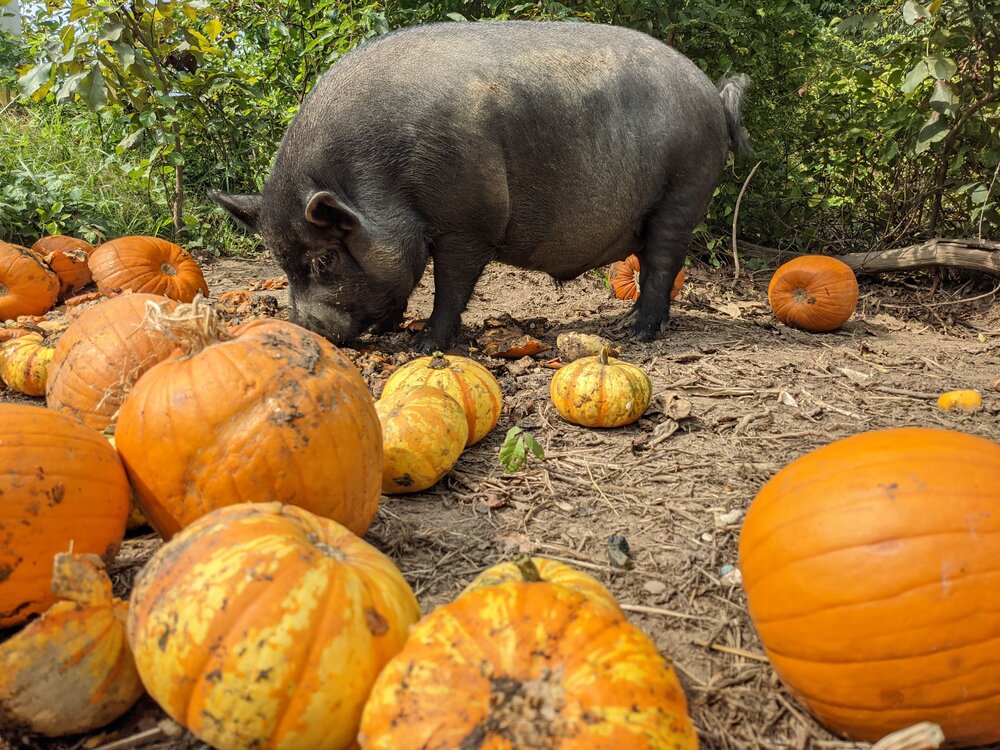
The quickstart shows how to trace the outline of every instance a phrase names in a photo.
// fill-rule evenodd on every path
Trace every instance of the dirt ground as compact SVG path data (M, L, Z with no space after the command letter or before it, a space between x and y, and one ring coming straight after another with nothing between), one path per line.
M505 409L496 430L465 453L449 476L428 492L385 499L367 539L394 558L427 611L455 596L483 568L523 551L568 562L596 576L612 590L630 616L675 663L689 696L690 708L704 748L856 748L826 732L781 686L764 657L748 616L736 566L741 517L761 485L790 460L836 439L870 429L914 425L954 428L1000 441L1000 393L990 386L1000 375L1000 309L989 279L945 279L932 296L929 275L864 278L857 313L841 330L828 334L808 334L784 327L772 318L765 295L770 269L743 275L734 288L730 274L695 264L675 305L668 334L652 344L636 344L623 318L629 304L614 299L597 272L560 285L542 275L499 266L488 268L465 315L462 339L454 351L466 355L485 318L507 312L517 319L545 317L543 340L549 346L562 331L596 332L620 344L623 358L642 367L652 378L655 406L635 425L613 430L586 430L558 417L547 395L552 371L531 360L505 361L472 353L496 375L504 391ZM11 747L66 748L175 748L200 746L188 736L165 736L159 711L147 699L108 730L89 737L46 742L30 738L8 738ZM206 275L214 295L281 274L272 260L205 260ZM505 473L496 456L508 428L515 424L531 432L545 448L544 460L531 458L521 472ZM369 346L403 361L410 334L398 333L365 342L366 350L350 352L377 396L385 379ZM137 568L159 545L149 533L128 540L113 570L118 591L124 595ZM972 415L938 411L934 402L940 391L972 387L983 393L985 409ZM609 564L608 538L623 535L631 551L631 570ZM416 319L430 315L430 272L410 302ZM286 314L287 290L274 290L257 309Z

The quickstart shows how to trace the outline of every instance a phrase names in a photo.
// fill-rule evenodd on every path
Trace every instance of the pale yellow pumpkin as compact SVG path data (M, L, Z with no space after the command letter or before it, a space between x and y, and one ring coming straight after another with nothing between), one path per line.
M30 396L44 396L49 368L55 352L55 342L46 340L40 333L30 333L4 343L0 352L0 377L10 388Z
M573 423L588 427L616 427L634 422L642 415L650 403L652 392L652 385L646 373L636 366L608 356L608 350L606 346L597 357L583 357L568 364L555 372L550 385L551 400L562 417Z
M419 386L384 397L374 405L383 431L382 493L395 494L421 491L437 483L454 465L466 445L468 434L468 425L463 408L446 392L430 386Z

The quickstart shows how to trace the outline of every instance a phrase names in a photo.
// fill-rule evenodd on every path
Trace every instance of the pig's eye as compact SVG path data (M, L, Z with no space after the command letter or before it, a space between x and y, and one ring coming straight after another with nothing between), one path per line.
M336 251L331 250L314 254L306 254L305 259L311 273L319 275L338 263L339 259Z

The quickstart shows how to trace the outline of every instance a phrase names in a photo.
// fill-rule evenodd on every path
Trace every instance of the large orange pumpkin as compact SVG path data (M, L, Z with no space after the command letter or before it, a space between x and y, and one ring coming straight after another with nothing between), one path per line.
M61 600L21 631L0 645L0 725L12 730L28 730L51 737L90 731L102 727L125 713L144 692L126 639L125 622L128 610L128 603L112 596L112 584L99 557L88 554L59 553L55 556L52 590Z
M857 304L859 289L856 277L852 269L840 260L828 256L810 255L796 258L780 266L773 275L768 288L769 301L776 319L787 325L815 332L826 332L841 327L853 314Z
M171 308L175 303L160 296L148 294L128 294L101 302L85 310L62 334L56 346L47 377L46 396L48 406L57 411L73 415L98 430L103 430L113 423L126 394L138 378L152 366L177 350L177 344L166 334L143 325L147 312L147 303L165 303Z
M164 296L182 302L191 302L198 292L207 297L208 289L201 268L191 255L178 245L159 238L146 236L130 236L112 240L99 246L90 257L89 265L98 289L106 295L122 290L128 290Z
M64 298L91 282L92 276L88 263L89 257L94 250L94 246L83 240L62 235L42 237L32 245L31 250L40 256L57 275L60 281L59 297Z
M616 297L623 300L637 300L640 295L639 277L640 273L640 265L638 257L634 254L612 265L607 275L608 280ZM685 271L682 267L675 278L671 288L670 299L675 299L679 294L685 280Z
M114 557L123 538L129 506L129 485L116 452L98 432L70 417L42 408L16 404L0 404L0 513L0 628L15 625L55 602L51 589L53 555L64 550L102 555L106 560Z
M466 357L436 353L431 357L421 357L413 360L393 372L384 385L381 398L386 399L416 386L426 385L438 388L452 397L464 410L468 424L467 446L476 443L492 430L499 418L502 406L502 394L495 378L485 367Z
M0 321L14 319L23 315L41 315L51 309L57 301L60 285L58 276L42 262L39 256L21 246L0 242Z
M740 540L740 564L751 616L775 670L794 693L831 729L854 739L870 741L920 721L939 723L951 745L976 745L1000 742L1000 477L1000 445L985 439L947 430L909 427L863 433L835 442L799 458L777 473L761 490L747 512Z
M415 596L391 560L340 525L292 506L265 503L228 506L202 517L166 544L138 574L131 598L127 631L146 690L167 713L204 741L221 750L268 748L275 750L345 750L354 744L362 708L377 674L402 645L420 612Z
M545 748L549 750L684 750L697 748L697 737L687 713L687 702L671 665L663 659L652 642L616 610L568 587L542 582L509 581L472 591L435 610L414 627L406 644L379 675L363 714L359 738L362 750L454 750L458 748Z
M230 331L222 329L212 309L202 302L179 306L174 314L160 316L158 324L178 337L187 355L163 361L146 372L124 399L117 422L116 443L150 524L166 539L213 508L245 501L277 501L293 504L337 521L361 535L369 528L380 499L382 447L380 426L371 395L356 368L327 340L292 323L271 319L256 319Z

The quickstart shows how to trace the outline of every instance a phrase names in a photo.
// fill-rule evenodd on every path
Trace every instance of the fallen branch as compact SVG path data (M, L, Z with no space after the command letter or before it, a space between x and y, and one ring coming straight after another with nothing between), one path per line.
M900 248L868 253L853 253L836 256L859 274L872 274L890 271L911 270L941 266L969 269L1000 276L1000 242L971 239L935 239L925 242ZM741 241L739 246L745 253L765 258L791 259L805 254L776 249Z

